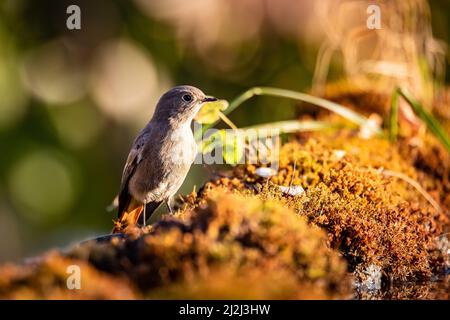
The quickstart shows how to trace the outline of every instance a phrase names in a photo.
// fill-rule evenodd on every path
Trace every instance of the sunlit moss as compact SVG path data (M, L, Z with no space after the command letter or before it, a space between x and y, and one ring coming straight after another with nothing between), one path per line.
M419 278L430 277L434 270L442 269L444 261L443 252L439 253L436 242L437 237L449 228L449 220L445 213L446 204L444 192L439 200L434 197L442 206L442 210L438 210L415 188L403 180L383 174L385 169L401 173L415 180L430 192L440 183L429 184L433 179L415 166L414 159L404 151L382 139L362 140L350 132L344 131L334 135L324 134L316 134L314 138L306 138L304 143L294 142L285 144L280 151L280 166L277 175L268 180L255 175L255 165L237 167L233 174L234 178L222 178L206 185L201 194L207 195L218 186L241 192L255 192L264 199L277 199L328 232L329 246L340 250L350 264L350 270L362 270L370 265L375 265L381 268L385 278L400 280L408 278ZM304 187L307 193L297 197L290 197L282 194L276 186L292 184ZM336 157L334 150L346 151L342 157Z
M346 264L338 253L327 247L325 233L317 227L310 225L304 217L300 217L273 200L262 200L250 194L232 194L223 189L210 193L200 206L179 212L175 218L164 218L149 229L149 233L145 235L133 234L138 237L134 241L96 247L81 247L72 252L72 256L87 258L96 267L109 272L128 275L149 297L170 297L201 298L212 297L283 298L314 297L326 298L344 296L349 293L349 283L346 277ZM129 261L118 265L117 261ZM186 287L192 288L185 292Z
M118 277L113 277L105 273L100 272L85 262L80 260L69 259L56 252L51 252L43 256L39 262L31 262L25 265L19 266L10 264L0 267L0 298L3 299L134 299L139 298L139 295L132 285L125 279ZM69 289L67 283L69 266L74 266L79 267L80 273L80 289Z
M350 279L347 275L347 266L343 258L335 251L328 247L326 234L319 228L308 223L306 218L295 214L273 199L263 200L254 195L232 193L222 189L210 193L201 206L187 208L173 217L164 218L146 230L137 230L129 235L130 239L124 241L116 238L102 244L91 242L75 247L64 257L57 253L44 256L32 266L6 266L0 269L0 298L69 298L99 298L134 297L138 296L123 278L130 280L146 298L246 298L257 299L275 298L296 299L300 298L319 299L350 297ZM80 266L83 278L80 293L74 293L64 287L67 276L66 267L71 264ZM117 283L110 281L117 278Z

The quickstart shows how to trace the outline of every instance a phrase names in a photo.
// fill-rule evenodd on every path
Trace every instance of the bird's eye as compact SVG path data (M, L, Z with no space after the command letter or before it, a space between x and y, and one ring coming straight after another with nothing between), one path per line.
M183 101L188 102L192 101L192 96L188 94L186 94L182 96Z

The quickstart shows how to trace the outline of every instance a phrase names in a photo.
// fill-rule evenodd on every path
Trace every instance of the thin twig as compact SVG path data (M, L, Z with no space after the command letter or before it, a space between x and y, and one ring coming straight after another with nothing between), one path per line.
M290 185L289 183L288 193L290 192L294 179L296 168L296 164L297 160L295 160L294 163L293 168L293 172L291 178Z
M430 203L438 212L442 212L442 210L438 203L434 200L431 196L417 181L402 173L389 170L382 169L381 172L382 173L387 176L394 177L398 178L406 182L412 186Z

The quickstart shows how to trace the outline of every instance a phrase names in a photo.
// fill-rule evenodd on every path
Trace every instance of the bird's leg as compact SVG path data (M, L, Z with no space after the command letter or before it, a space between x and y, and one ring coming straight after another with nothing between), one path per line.
M143 227L146 227L146 205L148 204L144 203L143 216Z
M172 200L174 199L170 198L166 200L166 205L171 215L173 215L172 204Z

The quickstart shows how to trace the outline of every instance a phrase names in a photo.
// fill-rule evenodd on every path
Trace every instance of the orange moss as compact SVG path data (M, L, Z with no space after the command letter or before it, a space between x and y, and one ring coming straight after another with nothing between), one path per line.
M326 86L324 94L324 98L338 103L356 110L361 113L369 114L374 113L380 114L383 118L387 118L390 108L390 102L391 96L385 92L374 89L373 84L365 82L358 82L358 86L355 85L346 81L342 81L338 82L332 83Z
M332 297L348 298L352 295L337 294L324 291L323 286L308 282L303 282L299 286L299 281L294 272L292 272L269 262L257 268L243 269L237 274L235 271L228 268L213 268L201 274L177 283L152 290L147 296L148 298L163 299L284 299L328 299Z
M273 199L263 200L247 192L241 193L216 189L195 206L190 206L173 217L165 217L152 226L140 231L133 230L128 239L112 238L108 241L100 243L93 241L76 246L65 255L51 253L43 256L38 260L23 266L6 266L0 269L0 298L17 299L33 298L92 299L136 298L142 296L149 298L221 298L272 299L325 299L350 297L351 285L345 261L337 252L328 248L326 234L319 228L308 223L306 218L295 214ZM82 290L67 290L67 266L76 264L81 268ZM192 202L199 199L192 194Z
M350 297L351 285L345 261L338 253L327 246L327 238L324 231L308 223L306 219L283 207L275 198L264 200L247 192L239 193L217 188L199 201L193 194L192 201L197 202L197 206L190 206L173 217L164 217L154 225L142 230L133 230L128 238L122 239L116 235L102 242L92 241L78 245L65 254L53 252L22 266L8 265L0 268L0 298L13 299L131 299L140 297L155 298L230 298L265 299L325 299ZM68 265L78 265L81 271L81 290L68 290L66 283L68 276L67 269Z
M51 252L41 257L37 261L21 266L10 264L0 267L0 298L3 299L134 299L139 298L139 295L130 282L123 278L112 276L97 270L84 261L67 258L56 252ZM67 286L67 279L69 275L66 268L74 264L80 268L80 276L81 284L80 289L69 290Z
M349 293L349 281L345 280L346 264L338 254L327 247L325 234L319 228L309 225L305 218L296 215L273 201L262 201L255 196L245 195L229 194L224 190L217 190L204 199L203 203L194 209L187 209L174 217L166 217L150 228L149 233L134 240L100 246L79 248L72 252L72 256L86 258L97 268L113 273L126 275L144 292L150 296L156 296L163 291L168 296L199 298L205 298L205 292L214 296L226 296L231 299L237 295L252 298L285 298L310 297L330 298ZM113 255L115 263L105 263ZM278 284L272 281L282 278L286 279ZM237 290L234 283L231 287L232 279L236 279ZM189 291L185 292L186 286L191 287ZM263 293L254 289L261 288ZM312 287L316 288L308 295ZM87 258L85 252L90 252Z
M433 272L443 268L445 253L440 252L436 240L448 227L447 208L438 195L433 193L435 199L443 209L438 211L412 186L406 182L397 178L384 175L382 170L387 169L404 174L420 183L426 181L423 173L415 167L411 159L406 158L397 147L381 139L362 140L350 132L342 131L334 135L324 134L315 134L315 138L309 138L302 144L295 141L285 144L280 151L280 160L278 174L268 180L257 176L253 165L242 166L235 169L232 176L241 180L240 189L254 190L264 198L276 198L327 231L330 246L339 249L349 261L351 270L358 272L371 265L380 267L385 277L395 280L430 277ZM277 191L276 185L291 185L300 184L306 191L306 195L295 197L286 196ZM222 178L207 185L204 192L217 186L225 185L233 189L228 180ZM346 153L342 158L337 156L334 150L342 150Z

